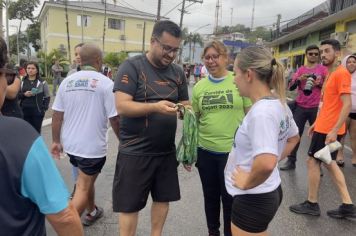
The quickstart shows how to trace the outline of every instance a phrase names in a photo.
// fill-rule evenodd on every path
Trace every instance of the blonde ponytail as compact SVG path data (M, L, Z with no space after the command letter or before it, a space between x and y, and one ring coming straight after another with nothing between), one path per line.
M284 68L282 64L273 58L271 63L272 65L271 67L272 73L269 85L271 89L273 89L280 99L282 103L286 103L286 97L285 88L286 88L284 76Z
M282 64L278 62L273 57L271 52L267 48L260 46L252 46L244 49L238 55L235 61L235 65L241 70L245 72L249 69L254 70L258 76L258 79L264 82L268 85L270 89L273 89L275 93L280 99L282 103L286 103L285 87L284 72L284 68Z

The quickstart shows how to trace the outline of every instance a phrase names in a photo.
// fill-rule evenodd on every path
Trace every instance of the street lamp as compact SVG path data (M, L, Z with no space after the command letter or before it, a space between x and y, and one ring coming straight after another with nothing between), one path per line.
M16 40L17 46L17 64L20 65L20 61L19 48L19 27L15 25L10 25L10 27L12 27L16 28L17 34Z

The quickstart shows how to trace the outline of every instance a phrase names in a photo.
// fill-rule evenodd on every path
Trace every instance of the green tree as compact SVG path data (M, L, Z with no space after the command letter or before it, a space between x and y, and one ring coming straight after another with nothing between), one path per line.
M195 55L195 50L196 44L199 44L202 48L203 44L203 41L201 35L198 33L194 33L192 37L193 49L193 53L192 58L196 57L195 56L194 53Z
M53 49L50 53L46 54L44 51L40 50L38 51L37 56L37 57L39 60L40 69L45 77L48 78L50 74L49 72L51 71L51 67L55 60L57 59L61 62L60 63L62 66L70 64L68 63L70 62L66 59L66 55L59 49Z
M263 27L259 26L261 27L256 27L254 31L253 31L248 34L247 35L247 40L251 43L256 43L258 38L260 38L265 41L270 41L271 39L271 35L269 30L264 27Z
M9 36L9 54L12 55L17 55L17 37L18 33L16 33L14 34ZM18 39L19 43L18 41L19 49L19 53L25 53L27 48L27 43L26 36L24 33L20 32Z
M29 20L34 23L35 19L33 13L36 7L39 5L40 1L38 0L19 0L15 2L10 2L8 10L10 20L15 19L16 19L20 20L20 24L18 30L21 31L21 28L23 20Z
M195 50L196 43L197 44L199 44L202 48L203 44L203 40L200 34L198 33L190 32L189 34L188 29L189 28L185 28L182 30L182 34L183 44L184 46L188 44L189 44L189 62L191 62L191 59L194 58ZM191 53L193 50L193 55L191 58ZM192 49L192 45L193 43L193 47Z
M193 35L194 34L190 33L189 34L185 36L184 41L184 46L188 44L189 44L189 63L191 63L192 59L191 61L192 57L191 59L192 44L193 40Z
M36 20L34 23L29 25L27 29L27 33L29 40L30 43L32 43L32 47L34 48L37 53L40 48L40 46L38 42L39 42L40 38L40 22Z
M3 0L0 0L0 26L2 30L3 24L3 12L4 4L5 4ZM3 37L4 35L3 36L3 32L1 29L0 34L0 36Z
M107 54L106 55L103 60L105 64L106 64L112 68L116 68L127 59L128 55L127 53L122 51L123 52L115 53L112 52Z

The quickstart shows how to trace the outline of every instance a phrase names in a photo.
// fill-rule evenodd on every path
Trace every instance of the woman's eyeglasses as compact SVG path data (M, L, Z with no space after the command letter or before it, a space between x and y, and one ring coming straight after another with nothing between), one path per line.
M220 55L221 54L214 54L210 55L206 55L203 57L204 61L208 62L209 60L216 61L219 59Z

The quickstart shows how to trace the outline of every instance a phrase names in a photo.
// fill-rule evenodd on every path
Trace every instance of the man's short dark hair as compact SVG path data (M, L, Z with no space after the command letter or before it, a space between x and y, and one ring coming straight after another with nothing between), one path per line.
M319 47L317 45L313 44L314 45L310 45L305 49L305 53L306 53L311 50L319 50Z
M341 46L339 41L334 39L326 39L328 40L323 40L321 43L321 45L331 45L332 47L335 51L339 51L341 50Z
M173 36L177 38L181 38L181 30L179 26L175 23L171 21L167 20L163 20L165 21L159 21L155 23L152 34L152 37L156 37L159 38L162 36L163 32L166 32Z

